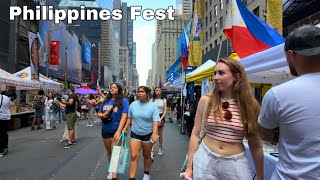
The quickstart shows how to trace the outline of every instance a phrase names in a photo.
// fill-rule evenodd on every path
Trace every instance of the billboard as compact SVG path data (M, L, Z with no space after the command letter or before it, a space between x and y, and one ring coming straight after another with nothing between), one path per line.
M91 44L87 42L88 43L83 43L83 63L86 64L91 64Z

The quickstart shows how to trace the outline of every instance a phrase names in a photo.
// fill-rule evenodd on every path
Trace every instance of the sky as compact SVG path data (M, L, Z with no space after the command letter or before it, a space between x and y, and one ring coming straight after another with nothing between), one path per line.
M139 76L139 85L146 85L146 81L148 76L148 70L151 69L152 49L152 45L155 41L156 24L156 20L148 21L141 18L143 17L138 17L133 23L133 41L136 42L136 60L137 68ZM176 0L125 0L122 2L127 2L129 6L142 6L142 9L150 8L154 10L161 8L166 9L170 6L176 7Z

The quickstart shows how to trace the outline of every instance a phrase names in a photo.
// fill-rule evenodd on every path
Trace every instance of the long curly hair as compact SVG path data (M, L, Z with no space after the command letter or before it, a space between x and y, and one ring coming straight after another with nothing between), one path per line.
M232 74L234 75L239 74L240 78L234 82L232 92L233 96L235 99L240 111L240 118L244 126L246 136L248 136L257 134L258 130L258 122L257 122L260 111L260 106L259 104L251 92L251 89L247 76L243 67L238 61L228 58L221 58L217 63L223 63L229 67ZM218 89L215 85L210 96L210 100L207 107L213 107L207 109L206 115L207 117L212 109L213 111L214 117L216 120L218 116L221 120L223 118L221 102L221 94Z
M118 93L117 93L114 105L115 106L119 108L123 106L123 91L122 86L118 83L113 83L109 86L111 87L112 85L116 85L118 89ZM109 92L103 103L107 103L108 102L112 99L112 95L109 89Z

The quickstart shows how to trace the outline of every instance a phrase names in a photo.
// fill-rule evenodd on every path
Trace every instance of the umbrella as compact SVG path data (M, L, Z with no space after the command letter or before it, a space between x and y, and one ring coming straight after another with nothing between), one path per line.
M99 93L97 91L89 88L80 88L76 89L74 93L77 94L85 95L92 94L96 95Z

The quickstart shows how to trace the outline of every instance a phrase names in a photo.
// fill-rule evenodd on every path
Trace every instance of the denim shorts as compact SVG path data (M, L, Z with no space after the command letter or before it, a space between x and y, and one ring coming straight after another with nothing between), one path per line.
M145 143L151 143L150 141L152 134L152 133L145 135L138 135L134 133L131 131L130 135L130 139L133 140L141 141Z
M225 180L223 179L230 180L252 180L251 172L248 160L246 156L245 152L240 153L235 155L227 156L220 155L209 150L207 146L202 142L193 157L193 179L196 180Z
M113 133L107 132L102 130L101 134L104 140L105 139L113 138L113 137L115 133L114 131Z
M42 117L44 114L44 108L40 108L42 109L35 110L34 113L35 117L38 118L42 118Z

